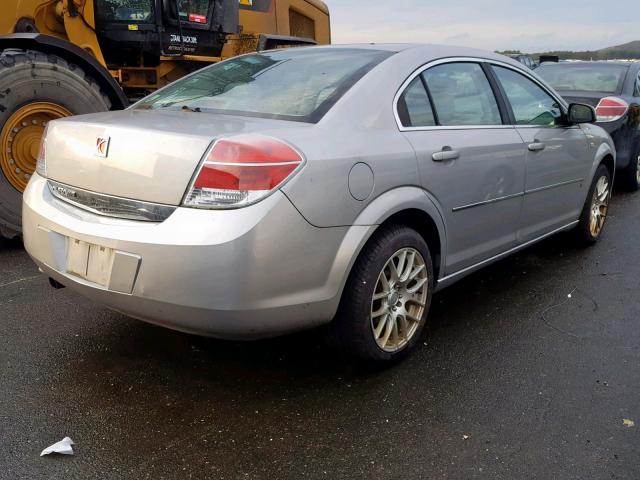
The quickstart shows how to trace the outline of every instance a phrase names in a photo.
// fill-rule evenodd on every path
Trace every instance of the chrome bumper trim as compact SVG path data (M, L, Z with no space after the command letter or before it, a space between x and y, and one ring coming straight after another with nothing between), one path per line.
M50 191L56 198L98 215L138 221L155 222L161 222L165 220L178 208L173 206L130 199L98 193L67 185L51 180L46 180Z

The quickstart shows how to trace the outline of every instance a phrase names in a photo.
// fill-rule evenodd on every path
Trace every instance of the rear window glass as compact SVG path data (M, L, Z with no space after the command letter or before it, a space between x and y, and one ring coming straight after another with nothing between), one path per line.
M604 63L600 65L589 64L585 65L573 64L542 65L535 72L540 76L555 89L561 91L581 91L611 93L618 93L622 86L628 67L619 65L613 65Z
M191 76L181 80L139 102L134 108L141 109L186 109L307 122L315 123L359 80L371 69L390 56L394 52L364 49L290 49L243 56L210 66Z

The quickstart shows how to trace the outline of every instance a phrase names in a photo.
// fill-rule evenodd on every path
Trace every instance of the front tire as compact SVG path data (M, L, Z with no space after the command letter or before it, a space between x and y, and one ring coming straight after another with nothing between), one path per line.
M575 232L578 240L583 245L592 245L596 243L602 234L608 213L609 204L611 196L611 174L605 165L600 165L596 171Z
M78 67L57 56L31 50L7 49L0 53L0 234L11 235L21 230L21 207L22 193L35 168L39 144L44 128L49 121L68 116L109 110L112 105L94 80Z
M337 317L330 327L330 333L335 343L347 354L369 363L386 364L402 360L420 341L430 306L434 285L432 257L425 241L415 230L401 225L391 225L376 233L362 251L355 264L345 288Z

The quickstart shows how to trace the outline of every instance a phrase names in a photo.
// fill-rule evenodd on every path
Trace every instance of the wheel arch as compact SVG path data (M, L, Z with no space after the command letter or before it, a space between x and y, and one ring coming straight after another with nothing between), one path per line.
M392 224L402 224L414 229L424 238L432 254L436 279L445 271L446 243L446 231L442 213L436 201L425 191L417 187L400 187L385 193L374 200L363 210L354 223L356 225L374 225L370 235L361 245L354 257L357 258L368 242L371 236L385 226Z
M407 226L416 230L425 240L432 256L434 270L435 284L445 272L446 246L446 232L442 214L437 202L425 191L417 187L400 187L387 192L369 203L350 228L336 257L337 261L332 276L338 286L337 295L333 297L333 315L337 312L346 286L353 273L353 269L358 259L375 234L387 225L398 224Z
M398 212L392 215L383 222L376 230L380 230L390 225L402 225L410 228L418 232L428 245L432 257L435 277L437 281L442 270L441 264L442 254L442 243L437 225L430 215L423 210L415 208L410 208Z
M592 183L598 169L602 164L607 168L611 176L611 180L614 181L616 169L616 150L610 146L608 142L603 141L599 146L594 157L594 159L588 178L585 179L586 188L584 193L583 202L587 201L589 191L589 187Z
M599 163L599 165L605 165L609 171L612 177L612 179L615 173L615 160L614 156L610 153L606 153L602 158Z
M608 142L602 141L598 147L594 156L594 160L588 180L589 184L591 183L595 175L596 171L600 165L605 165L610 172L612 180L614 180L617 165L616 164L616 153L615 148L611 146Z
M106 68L87 52L73 43L53 36L38 34L19 33L0 37L0 51L13 48L25 50L35 50L43 53L56 55L71 63L76 65L97 82L103 92L111 102L113 110L126 108L129 104L128 100L120 86Z

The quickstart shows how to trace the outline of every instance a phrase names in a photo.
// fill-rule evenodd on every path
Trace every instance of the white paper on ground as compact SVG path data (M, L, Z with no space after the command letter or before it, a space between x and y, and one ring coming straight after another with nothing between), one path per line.
M46 448L41 452L40 456L47 455L53 453L57 453L65 455L73 455L74 453L72 447L74 443L71 438L65 437L64 439Z

